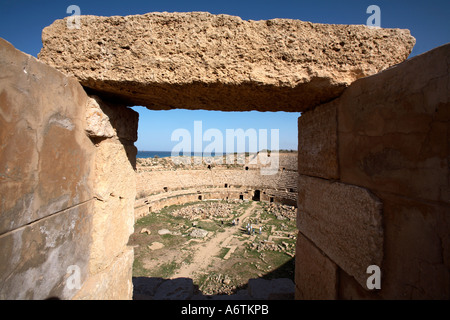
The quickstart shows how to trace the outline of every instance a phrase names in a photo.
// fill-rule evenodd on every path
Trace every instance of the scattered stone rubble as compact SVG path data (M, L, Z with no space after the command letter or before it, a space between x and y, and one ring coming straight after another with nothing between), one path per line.
M191 237L196 238L203 238L207 236L209 232L205 230L202 229L194 228L190 234Z
M266 209L268 213L273 214L275 215L277 219L282 220L283 220L287 219L291 221L295 221L297 212L295 207L276 203L272 203L268 204L264 204L262 207Z
M234 211L236 211L236 204L230 200L229 203L217 202L207 202L199 204L183 207L170 213L174 216L178 216L192 220L202 219L225 218L231 217Z
M211 169L215 167L222 167L226 168L235 167L241 167L250 162L250 158L247 156L238 154L234 157L233 161L227 160L225 156L207 157L199 157L179 156L159 158L160 157L148 158L137 158L137 172L168 170L172 170L183 169L187 170L204 169L206 168Z
M283 241L279 244L278 244L273 241L272 241L262 240L264 241L253 242L249 244L249 248L253 250L255 250L259 252L264 251L271 251L284 252L290 256L294 256L295 252L295 243L290 243Z

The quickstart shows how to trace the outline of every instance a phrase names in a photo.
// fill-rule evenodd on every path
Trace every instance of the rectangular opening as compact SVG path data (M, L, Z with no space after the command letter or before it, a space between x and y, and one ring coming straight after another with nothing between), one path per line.
M254 193L252 200L255 201L260 201L260 190L255 190Z
M258 257L250 258L239 254L243 247L230 236L234 233L246 232L245 227L248 221L252 227L251 234L262 241L269 239L271 227L278 224L277 215L264 213L267 201L274 202L274 196L269 198L270 193L274 194L277 189L288 191L296 181L291 181L295 175L286 175L282 168L292 171L296 171L298 160L287 160L298 142L297 124L299 115L294 113L275 113L249 112L221 113L214 111L190 111L184 110L154 111L138 107L133 107L140 113L138 135L140 140L136 142L138 165L142 178L137 185L141 188L147 187L152 204L156 203L153 219L158 219L156 224L148 224L148 229L155 228L153 234L165 229L177 234L177 244L172 247L168 245L158 250L147 250L148 245L143 243L140 249L135 248L135 260L141 262L148 257L146 270L136 269L133 274L141 280L156 278L168 281L170 277L182 275L187 278L192 278L194 284L201 280L194 274L178 273L201 269L211 276L224 265L233 261L237 263L247 263L249 259L258 264L262 263ZM226 261L216 261L214 256L204 253L203 259L210 261L206 266L195 266L183 265L189 251L179 254L180 247L187 248L198 240L208 241L229 231L229 227L238 226L227 238L231 247L236 247L235 254L227 255ZM264 264L265 276L286 278L293 276L293 256L280 251L273 254L276 264L269 260ZM256 144L260 153L263 149L269 152L277 135L270 131L279 129L280 142L289 141L280 147L280 157L277 161L276 173L272 175L262 175L261 165L271 166L274 154L267 160L267 155L260 156L247 148L251 143ZM251 279L261 277L261 271L250 268L243 273L231 268L225 271L233 283L244 285ZM229 290L221 285L225 279L221 279L217 284L213 278L201 279L212 286L199 288L202 293L215 294L221 290ZM178 252L176 264L159 255L162 250ZM225 149L230 141L227 135L227 129L234 132L234 148L230 153ZM172 152L176 145L179 151L175 156L182 156L189 159L189 163L173 161ZM223 164L211 161L203 155L209 150L211 157L223 156ZM179 226L190 226L174 230L170 222L174 217L178 220ZM290 211L278 208L278 203L271 210L283 210L283 214ZM245 147L245 153L238 149L239 143ZM290 219L291 227L295 229L295 220ZM258 134L264 130L268 130L266 136ZM178 140L170 140L174 132ZM243 217L247 217L244 224L239 222ZM235 160L228 163L228 155ZM195 157L204 158L197 163ZM182 151L191 151L186 156ZM243 139L237 137L245 137L245 143L241 143ZM282 250L293 250L291 246ZM143 151L145 150L166 150L164 151ZM274 119L280 115L279 121Z

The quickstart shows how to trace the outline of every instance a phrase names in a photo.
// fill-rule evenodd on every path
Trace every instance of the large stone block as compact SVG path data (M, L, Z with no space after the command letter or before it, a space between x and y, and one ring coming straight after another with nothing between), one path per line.
M112 139L107 139L98 144L95 167L95 186L94 190L96 199L94 204L95 214L93 218L92 244L91 251L91 262L90 267L92 273L96 273L110 264L116 257L119 253L123 251L134 228L134 206L136 191L135 173L129 161L125 148L118 140Z
M386 193L379 193L383 201L383 212L385 224L385 254L382 269L382 287L380 293L384 299L433 299L450 300L450 207L446 205L405 198Z
M326 25L287 19L276 19L265 21L245 21L238 17L226 15L213 15L205 12L175 13L164 12L120 17L80 16L80 29L67 27L67 19L56 21L42 31L43 48L39 55L39 59L58 69L79 79L82 85L105 96L124 101L129 105L142 105L155 109L183 108L192 109L213 109L230 111L261 110L302 111L339 96L344 88L359 78L379 72L406 59L410 53L415 42L408 30L370 28L363 25Z
M81 287L89 276L88 264L89 258L90 236L92 221L92 200L85 203L60 212L0 236L0 299L4 300L27 299L25 300L35 299L40 300L49 298L70 299L76 294L79 288L78 283ZM73 286L68 285L69 281Z
M72 298L75 300L131 300L133 294L132 271L132 267L134 259L134 250L130 247L126 247L123 252L119 253L115 260L105 269L89 278L84 284L80 291Z
M86 131L90 137L109 138L117 137L124 140L131 142L137 141L137 134L139 114L133 110L125 106L103 101L98 96L92 96L88 102L86 114Z
M373 265L381 266L383 255L383 232L382 203L371 193L363 188L322 179L300 175L298 190L299 190L297 223L299 231L309 239L334 262L357 280L361 286L366 287L367 276L366 271L368 266Z
M84 111L88 97L78 82L32 57L17 50L9 43L0 38L0 226L0 299L43 299L51 297L70 299L78 289L66 287L67 268L74 265L80 277L81 285L88 276L88 266L90 254L90 235L92 226L93 168L95 148L84 132Z
M0 234L17 228L88 200L92 198L92 187L91 168L93 163L94 147L84 132L84 108L88 98L83 89L75 79L66 76L32 57L17 50L9 43L0 39L0 130Z
M300 233L299 233L297 238L295 271L296 293L296 299L305 300L333 300L338 298L337 285L338 287L338 267L312 243Z
M336 105L332 102L328 104L317 106L314 110L305 112L299 117L298 124L298 172L301 174L329 179L339 179L339 169L337 153L337 128Z
M449 80L450 44L448 44L416 57L376 75L357 81L345 91L343 95L332 103L337 105L339 124L339 160L342 182L358 185L377 191L383 191L414 198L450 203L449 161L450 129L448 124L450 119L450 84Z

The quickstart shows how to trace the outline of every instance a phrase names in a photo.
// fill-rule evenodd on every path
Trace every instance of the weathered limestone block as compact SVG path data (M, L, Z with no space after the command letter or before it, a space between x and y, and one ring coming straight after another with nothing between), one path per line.
M92 97L87 101L86 118L86 126L85 130L89 137L94 138L112 138L117 134L111 124L110 119L105 113L100 106L98 99Z
M69 285L67 281L72 281L69 277L76 272L79 276L79 285L82 286L88 277L89 273L88 266L90 241L91 223L92 201L76 206L7 233L0 236L0 300L32 299L39 300L51 298L68 299L72 298L79 288Z
M134 259L134 252L133 248L127 247L121 254L117 256L113 263L108 266L103 272L91 276L74 298L77 300L131 300L133 295L132 272L132 267Z
M128 241L129 236L133 233L134 227L134 216L133 212L136 190L135 173L128 159L124 146L118 140L108 139L98 144L95 167L95 189L94 189L96 200L94 206L96 213L93 218L93 227L91 257L91 270L94 274L111 263L120 252L123 251Z
M314 110L303 113L298 121L298 146L298 172L301 174L329 179L339 179L339 169L337 151L337 127L336 106L334 102L316 107Z
M88 276L88 263L90 252L90 234L92 225L93 193L93 183L92 170L95 148L84 132L84 110L88 97L78 82L30 56L17 50L5 40L0 39L0 285L0 299L43 299L51 297L69 299L77 292L66 287L67 269L70 265L79 267L81 285Z
M0 263L0 299L88 298L105 299L111 298L130 299L132 292L131 274L134 251L126 246L129 235L133 232L135 189L133 164L130 159L136 156L133 142L136 138L137 126L137 116L134 111L124 108L113 108L104 113L101 104L88 108L91 101L78 81L21 52L0 38ZM90 122L95 117L99 120Z
M301 300L334 300L338 298L337 286L338 284L338 270L337 266L306 238L299 232L297 238L295 271L296 293L295 298Z
M366 271L368 266L373 265L381 266L383 255L383 239L382 204L375 196L365 189L359 187L307 176L300 175L298 188L299 192L297 224L299 231L309 239L335 263L358 281L361 286L366 287L367 276Z
M365 187L375 191L379 190L409 197L442 202L450 204L450 173L449 168L450 122L450 43L416 57L374 76L359 80L346 90L342 96L333 102L337 107L339 123L339 160L341 172L341 181Z
M448 205L439 204L401 197L385 193L379 195L383 200L383 213L385 224L385 254L382 269L383 280L381 293L384 299L435 299L450 300L450 209Z
M203 108L233 111L256 110L265 111L269 110L302 111L339 96L344 88L359 78L374 74L406 59L415 43L408 30L392 29L375 29L360 25L328 25L285 19L276 19L265 21L245 21L238 17L225 15L213 15L205 12L175 13L165 12L119 17L80 16L80 29L67 29L67 19L56 21L42 31L43 48L38 58L66 74L77 76L81 84L104 97L109 96L128 105L141 105L156 109L182 108L193 109Z
M7 232L57 212L86 201L92 198L92 188L91 167L93 162L94 148L91 142L84 133L84 107L88 98L83 89L75 79L68 78L61 73L30 56L17 50L5 40L0 39L0 176L0 234Z
M116 105L109 102L107 103L96 96L91 96L88 102L86 117L86 131L91 138L111 138L115 137L132 142L137 141L137 133L139 117L139 114L133 110L122 105Z

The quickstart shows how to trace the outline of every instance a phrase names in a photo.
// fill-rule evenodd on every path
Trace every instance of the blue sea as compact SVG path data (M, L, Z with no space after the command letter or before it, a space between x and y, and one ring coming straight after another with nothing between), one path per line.
M170 157L171 155L171 151L138 151L137 154L137 158L153 158L156 156L158 156L160 158ZM186 156L202 156L202 153L187 153ZM211 156L215 156L215 155L214 151L211 155Z

